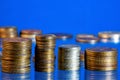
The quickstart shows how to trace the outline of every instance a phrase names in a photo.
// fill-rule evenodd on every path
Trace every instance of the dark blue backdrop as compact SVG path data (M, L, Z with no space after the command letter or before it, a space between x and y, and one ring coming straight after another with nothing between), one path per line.
M79 33L86 32L93 33L97 33L98 31L105 30L120 30L119 25L120 27L120 0L0 0L0 25L15 25L19 27L19 31L20 30L24 28L34 28L41 29L45 32L52 32L56 31L63 32L69 32L74 34ZM93 30L94 28L94 32Z
M97 34L99 31L110 30L120 31L120 0L0 0L0 25L13 25L18 26L19 31L22 29L39 29L43 30L44 33L57 32L66 32L74 34L74 35L78 33L92 33ZM3 76L5 75L6 77L6 74L3 74ZM84 77L82 73L82 78ZM120 71L120 69L117 70ZM112 46L113 48L113 43Z

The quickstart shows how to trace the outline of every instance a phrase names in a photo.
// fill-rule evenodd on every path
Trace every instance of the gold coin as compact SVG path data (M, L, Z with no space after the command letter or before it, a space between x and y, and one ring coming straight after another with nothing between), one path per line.
M77 34L76 38L93 38L96 37L92 34Z
M86 52L82 51L80 53L80 61L85 61L85 53Z
M0 28L0 32L12 31L16 31L16 27L14 26L1 26Z
M98 35L100 38L108 39L112 37L114 36L112 35L120 35L120 32L110 31L102 31L104 32L99 32Z
M92 38L77 38L76 40L77 42L88 43L95 43L99 41L99 38L95 37L90 37Z
M55 35L51 34L48 34L44 35L38 35L36 36L36 40L40 40L43 39L41 40L45 39L49 40L52 39L53 40L57 37Z
M52 68L35 68L36 71L41 72L53 72L55 70Z
M79 70L80 68L79 67L67 68L63 67L59 67L59 70Z
M26 68L18 69L14 69L4 68L3 67L2 72L11 73L26 73L30 72L30 68Z
M39 35L37 34L42 34L42 31L40 30L23 30L22 29L21 34L25 34L30 35L34 34Z
M88 56L99 57L97 56L102 57L108 57L106 56L111 57L117 56L117 50L113 48L103 47L96 47L94 48L90 48L86 49L86 51L85 55Z
M86 67L86 69L91 70L104 71L116 70L118 68L116 67Z

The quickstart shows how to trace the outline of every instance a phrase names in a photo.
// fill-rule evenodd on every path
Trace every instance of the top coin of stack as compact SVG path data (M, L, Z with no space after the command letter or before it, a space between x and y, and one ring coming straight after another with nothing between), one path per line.
M54 70L54 49L56 44L55 43L56 38L55 35L49 34L45 34L47 35L37 35L36 38L36 42L35 57L35 70L41 72L53 72Z
M64 40L69 39L73 37L71 34L65 33L50 33L56 36L56 39L60 39Z
M30 71L30 62L31 52L31 48L32 44L31 46L31 41L30 39L22 38L6 38L4 39L3 40L3 48L2 55L3 53L2 60L2 70L3 72L12 73L25 73Z
M115 70L117 67L117 50L113 48L103 47L98 47L94 48L90 48L86 49L85 58L85 65L86 69L91 70L97 70L102 71Z
M96 37L94 35L90 34L77 34L76 38L78 39L79 38L91 38Z
M98 35L100 38L105 39L114 38L112 39L119 38L120 38L120 32L114 31L102 31L104 32L99 32Z
M38 30L22 30L20 34L22 36L20 37L26 38L30 38L34 40L35 42L35 36L38 35L42 34L42 31Z
M99 38L98 38L91 34L78 34L76 37L76 41L82 43L95 43L99 41Z
M17 37L18 36L16 27L12 26L4 26L6 27L2 26L0 28L0 38L10 38Z
M59 57L58 55L59 61L58 59L59 63L58 62L59 65L58 66L60 70L79 70L80 64L80 47L76 45L71 45L67 44L69 45L61 45L59 48Z

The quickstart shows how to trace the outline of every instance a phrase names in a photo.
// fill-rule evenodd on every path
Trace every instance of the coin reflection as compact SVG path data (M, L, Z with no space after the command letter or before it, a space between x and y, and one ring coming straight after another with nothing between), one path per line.
M41 72L35 72L35 80L54 80L54 73Z
M20 74L13 74L3 73L2 71L2 80L30 80L30 73Z
M67 71L59 70L58 73L58 80L79 80L80 78L79 74L80 76L80 72L78 70L74 71Z
M85 70L85 80L117 80L117 71L93 71Z

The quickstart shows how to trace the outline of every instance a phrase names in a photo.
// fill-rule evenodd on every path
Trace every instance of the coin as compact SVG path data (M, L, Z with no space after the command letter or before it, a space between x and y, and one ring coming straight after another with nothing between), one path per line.
M25 73L30 71L30 62L31 52L31 48L32 44L31 46L31 41L30 39L22 38L6 38L2 40L4 41L3 42L2 46L3 44L3 49L2 54L3 52L2 59L2 70L3 72L12 73Z
M91 37L89 38L77 38L76 40L77 42L86 43L95 43L99 41L99 38L95 37Z
M104 32L99 32L98 35L100 38L108 39L109 38L116 38L114 37L119 38L120 38L120 32L114 31L102 31Z
M79 65L80 61L80 47L78 45L66 44L68 45L63 45L59 46L59 55L58 53L59 56L58 61L59 63L58 68L61 70L79 70L80 64Z
M77 34L76 39L81 38L93 38L96 37L92 34Z
M117 49L113 48L105 47L92 47L94 48L90 48L86 49L85 56L85 62L86 66L85 64L86 69L91 70L97 70L104 71L113 70L117 69Z
M55 39L56 39L55 35L50 34L46 34L44 35L38 35L36 36L36 40L35 55L35 70L39 72L53 72L54 70L54 63L55 57L54 52L55 48L54 50L56 42Z
M90 48L86 49L86 55L95 56L117 56L117 49L106 47L93 47L95 48ZM87 53L88 53L88 54L87 55Z
M20 34L21 37L24 38L28 38L32 39L33 43L35 40L36 35L41 35L42 33L42 31L40 30L22 30Z
M1 33L0 38L11 38L19 36L17 34L17 28L14 26L0 26L0 35Z
M64 33L50 33L53 34L56 36L56 39L69 39L73 37L72 34Z

